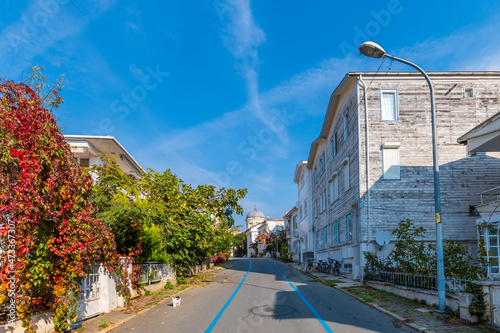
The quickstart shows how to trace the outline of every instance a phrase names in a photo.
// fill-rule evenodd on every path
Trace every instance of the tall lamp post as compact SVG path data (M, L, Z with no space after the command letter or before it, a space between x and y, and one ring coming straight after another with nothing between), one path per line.
M428 84L430 91L432 130L433 164L434 172L434 188L435 210L436 235L437 239L437 269L438 291L438 309L440 312L444 312L446 307L445 288L443 245L442 231L441 212L440 183L439 174L438 155L436 137L435 108L433 85L425 71L415 64L406 60L389 55L385 51L381 46L373 42L365 42L359 46L359 50L362 55L373 58L388 58L408 65L418 70L425 78Z

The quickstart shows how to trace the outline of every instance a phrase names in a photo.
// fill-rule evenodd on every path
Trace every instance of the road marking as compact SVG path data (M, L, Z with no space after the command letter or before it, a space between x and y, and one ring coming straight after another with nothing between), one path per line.
M243 283L251 269L252 265L252 263L250 259L249 261L250 265L248 270L244 277L236 289L228 300L214 319L210 325L205 332L206 333L207 333L211 332L226 309L241 287Z
M326 323L319 314L300 292L284 275L272 261L266 260L269 262L274 266L283 277L290 285L294 291L298 294L303 301L315 316L320 323L328 333L334 333L333 331Z

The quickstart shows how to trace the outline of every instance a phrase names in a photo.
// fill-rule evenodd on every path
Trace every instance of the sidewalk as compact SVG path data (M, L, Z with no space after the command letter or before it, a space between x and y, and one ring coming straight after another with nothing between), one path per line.
M166 302L171 302L171 296L175 296L180 294L195 287L204 285L216 277L216 271L223 269L217 266L212 269L199 274L195 277L187 278L188 282L187 284L175 286L172 290L163 290L159 292L149 294L132 300L132 306L129 308L118 308L98 316L84 321L74 325L72 332L112 332L113 329L123 324L135 317L147 311L157 305Z
M329 275L313 271L312 275L323 281L324 285L329 285L354 297L360 301L378 310L387 314L394 319L420 332L436 333L447 332L500 332L492 327L482 325L470 324L463 322L456 318L452 318L447 314L440 314L434 311L434 308L384 291L374 289L364 285L360 282L355 281L342 275L338 276ZM296 263L288 263L289 266L305 273L306 266L300 266Z

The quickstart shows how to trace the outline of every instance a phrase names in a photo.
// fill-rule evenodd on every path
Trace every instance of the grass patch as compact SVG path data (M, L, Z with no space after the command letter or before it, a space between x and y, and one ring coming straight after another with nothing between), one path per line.
M103 321L99 326L101 329L105 329L106 328L109 326L109 322L105 319Z
M327 286L332 287L336 287L337 285L337 283L333 280L322 280L322 283Z
M364 296L360 297L362 298L364 302L370 303L373 302L373 299L369 297Z

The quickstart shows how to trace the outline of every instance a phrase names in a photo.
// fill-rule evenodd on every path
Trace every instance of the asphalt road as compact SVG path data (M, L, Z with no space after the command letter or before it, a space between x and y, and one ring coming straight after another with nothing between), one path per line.
M346 294L335 289L310 280L308 277L284 264L264 259L235 259L232 267L219 273L209 286L192 289L182 294L181 306L173 308L170 301L161 304L111 331L116 333L129 332L147 333L166 332L186 333L205 332L331 332L339 333L344 332L415 332L393 322L391 318L369 307Z

